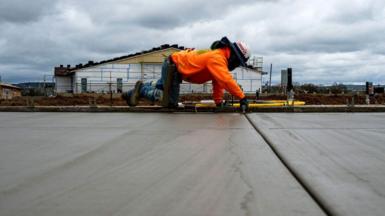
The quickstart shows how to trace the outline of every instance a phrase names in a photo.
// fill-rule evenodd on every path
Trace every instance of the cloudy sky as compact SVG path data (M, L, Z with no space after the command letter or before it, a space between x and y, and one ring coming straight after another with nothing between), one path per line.
M90 60L99 61L147 49L167 43L172 44L177 43L186 47L207 48L214 41L226 35L232 40L243 40L249 45L253 55L264 57L264 69L269 71L269 64L273 63L273 81L278 82L280 70L289 67L293 68L295 81L303 83L308 82L325 84L334 82L357 83L368 80L385 85L385 1L381 0L214 0L168 0L164 1L146 0L33 0L0 0L0 74L3 81L17 82L42 80L44 75L52 75L54 66L61 64L76 64Z

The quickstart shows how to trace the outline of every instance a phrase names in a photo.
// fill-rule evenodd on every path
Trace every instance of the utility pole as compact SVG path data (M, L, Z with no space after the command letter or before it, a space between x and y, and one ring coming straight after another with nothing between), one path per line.
M113 99L112 88L112 74L110 70L110 80L109 84L110 98L110 106L114 105L113 104L113 100L111 99Z
M46 75L45 74L43 75L44 83L43 84L44 94L45 98L47 96L46 83Z
M271 91L271 86L272 72L272 62L270 65L270 73L269 86L269 94Z

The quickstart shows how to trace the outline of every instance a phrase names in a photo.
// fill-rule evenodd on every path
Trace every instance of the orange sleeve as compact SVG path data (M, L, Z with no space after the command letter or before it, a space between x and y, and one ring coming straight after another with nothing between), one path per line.
M224 93L224 89L214 80L212 81L213 89L213 98L216 104L218 104L222 102Z
M220 95L219 90L221 88L226 90L231 94L236 97L240 99L244 98L245 96L242 90L237 83L233 78L230 72L227 67L227 61L225 57L220 55L214 55L208 60L207 67L213 77L213 83L214 87L215 87L214 83L215 83L219 86L217 87L218 91L219 92L215 92L215 88L214 90L213 94L214 98L214 100ZM223 92L221 96L222 97L223 96Z

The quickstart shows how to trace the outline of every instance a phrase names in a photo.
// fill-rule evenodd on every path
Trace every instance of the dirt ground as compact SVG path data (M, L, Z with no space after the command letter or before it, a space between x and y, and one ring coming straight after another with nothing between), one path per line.
M318 95L310 94L301 94L295 96L295 100L305 101L307 105L341 105L349 103L360 104L366 104L366 96L364 95L324 95L316 94ZM385 96L383 95L375 95L377 96L370 97L370 103L373 104L385 104ZM281 99L285 100L287 96L276 95L272 95L270 96L263 97L261 98L266 100L270 99Z
M112 100L110 95L92 94L77 94L75 95L59 95L55 97L17 97L10 100L0 99L0 106L64 106L87 105L101 105L124 106L128 104L117 94L113 95ZM305 101L307 105L334 105L352 103L354 97L354 104L365 104L365 95L332 95L310 94L299 94L294 96L296 100ZM212 99L211 94L190 94L186 95L180 95L180 102L187 102L198 101L206 99ZM258 99L263 100L286 100L286 95L263 95ZM371 104L385 104L385 96L383 95L377 95L371 98ZM256 99L255 95L247 95L248 99L251 101ZM151 104L149 101L143 101L139 104L147 105ZM231 100L231 96L226 94L224 98L227 100Z

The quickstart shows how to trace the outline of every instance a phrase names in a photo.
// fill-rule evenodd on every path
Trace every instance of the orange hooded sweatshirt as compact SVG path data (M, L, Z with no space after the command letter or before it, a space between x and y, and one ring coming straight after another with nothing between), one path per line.
M170 56L177 67L178 72L182 74L183 80L193 83L201 84L211 80L213 85L213 98L216 104L222 102L224 91L224 89L236 97L240 99L244 98L245 96L242 90L232 76L232 75L228 69L228 59L230 55L230 51L228 47L212 50L187 50L174 53Z

